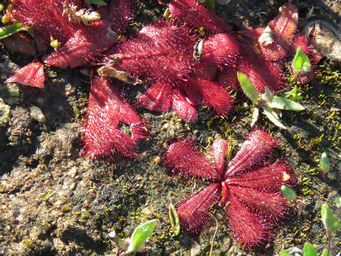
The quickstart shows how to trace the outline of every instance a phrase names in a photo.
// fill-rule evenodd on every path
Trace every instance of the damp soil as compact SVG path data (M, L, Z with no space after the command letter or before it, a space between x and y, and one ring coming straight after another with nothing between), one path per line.
M328 202L340 217L341 211L335 207L335 199L340 196L341 166L340 138L341 64L323 59L317 68L317 81L308 85L298 87L302 96L301 103L306 107L306 111L295 113L283 113L282 120L289 127L287 131L280 130L262 118L258 124L259 128L265 129L281 140L282 148L278 155L287 159L300 177L296 189L299 198L293 206L288 218L276 229L274 241L260 248L246 250L240 247L230 235L225 213L219 206L211 210L212 221L203 232L196 236L183 233L176 237L171 235L168 211L168 205L185 199L205 185L204 181L169 176L161 161L168 143L176 138L191 137L200 145L203 151L211 144L214 138L226 138L234 147L233 153L237 151L245 136L250 131L251 107L240 97L232 114L227 118L216 117L208 108L201 108L199 122L193 125L184 124L172 113L160 114L137 109L148 125L151 137L140 144L140 153L135 160L120 158L91 160L79 155L82 148L81 131L89 90L89 82L82 69L66 70L48 68L46 86L43 90L12 84L4 84L4 80L18 67L29 63L30 59L12 53L1 47L0 53L0 255L118 255L119 251L117 245L110 236L114 230L119 238L128 238L136 226L145 220L155 218L159 220L155 233L138 255L191 255L195 248L200 248L198 255L209 255L212 245L212 255L274 255L284 248L297 247L301 249L305 241L310 241L320 250L326 247L328 242L320 217L321 202ZM216 6L216 12L237 27L265 25L274 16L284 1L232 1L228 5ZM340 24L340 5L335 1L324 1L299 1L301 16L305 17L312 5L316 8L315 14L318 19L327 20L335 25ZM151 1L143 1L139 16L128 30L127 36L131 35L143 25L160 17L164 10ZM318 159L322 151L328 152L332 168L328 175L321 175L318 169ZM341 251L340 230L331 240L332 256ZM138 93L139 89L126 86L130 96ZM126 99L134 103L134 97Z

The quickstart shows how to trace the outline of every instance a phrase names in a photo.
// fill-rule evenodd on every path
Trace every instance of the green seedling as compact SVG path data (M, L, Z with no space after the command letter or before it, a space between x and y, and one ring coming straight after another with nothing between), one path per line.
M28 26L24 26L20 23L14 23L14 24L4 27L0 28L0 40L3 39L7 38L7 37L11 36L16 33L23 31L25 31L29 30L29 28Z
M282 194L287 200L292 201L296 200L297 196L295 191L289 187L288 187L284 185L283 186L282 184L281 189Z
M323 249L321 256L331 256L329 253L328 249L324 248L326 249Z
M319 167L321 171L325 174L327 174L330 170L330 162L328 156L326 152L323 152L321 155L319 163Z
M327 235L330 236L338 230L339 230L341 224L340 223L340 222L336 216L331 210L327 203L325 203L322 205L321 212L321 218L324 226L327 232Z
M152 235L154 230L158 223L158 219L155 219L151 220L141 224L137 227L135 229L130 239L130 242L127 250L124 254L131 254L136 253L151 236Z
M171 228L171 232L174 236L178 236L180 233L180 223L178 215L176 209L172 203L170 203L169 206L169 216Z
M303 255L306 256L317 256L317 251L313 245L311 243L307 242L304 245L303 251Z
M299 86L296 84L295 84L290 91L285 92L281 95L284 97L288 99L294 100L295 101L302 99L302 93Z
M278 114L278 110L301 111L305 109L302 105L294 101L281 96L277 96L272 93L266 86L264 94L260 94L255 87L250 81L248 77L244 73L238 72L237 75L238 80L244 93L252 102L254 106L254 110L251 123L251 128L255 124L258 119L259 115L259 109L262 108L264 113L270 121L274 123L277 126L282 129L288 129L282 123L279 118Z
M311 71L311 66L312 66L308 57L303 51L300 47L298 49L297 47L296 53L293 60L292 67L295 73L306 73Z

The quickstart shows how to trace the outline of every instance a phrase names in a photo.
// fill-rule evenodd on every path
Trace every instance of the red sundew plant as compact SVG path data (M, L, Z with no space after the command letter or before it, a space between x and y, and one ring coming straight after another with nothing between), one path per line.
M92 61L102 52L110 48L113 44L117 42L117 33L123 32L129 21L133 16L133 1L120 0L114 1L107 7L98 8L98 12L94 12L83 1L77 0L63 1L65 0L44 0L40 1L32 0L12 0L6 15L13 22L18 22L30 27L29 32L32 36L37 47L37 53L44 54L43 61L46 65L63 68L71 67L72 68L82 66ZM16 74L8 82L16 80L16 82L20 83L18 76L33 74L37 65L35 61L35 64L29 65L20 70L20 74ZM22 50L22 44L16 42L7 42L12 50L32 55L33 49L30 52ZM51 40L56 40L60 46L50 53L48 53ZM27 79L23 84L29 86L44 88L40 83L38 87L37 82L27 83L30 79ZM44 72L38 72L35 77L40 81L45 81ZM27 41L26 46L31 46Z
M125 81L127 76L135 77L134 81L141 79L148 83L152 83L152 86L138 99L138 103L148 109L161 112L166 112L171 109L175 111L184 120L188 122L195 122L197 119L197 112L195 107L202 104L211 107L220 115L226 115L231 111L233 100L227 89L210 79L214 73L217 65L232 65L236 62L239 50L237 42L233 37L226 34L220 35L216 35L205 42L202 47L205 51L202 55L202 61L196 61L193 57L193 47L198 40L196 36L192 35L186 27L181 27L175 26L168 22L160 22L155 24L146 26L138 33L136 37L120 44L114 52L107 55L107 64L99 70L99 75L113 77ZM220 50L213 50L220 43L224 43L227 47ZM122 72L129 74L122 77Z
M74 68L85 64L94 59L97 55L111 46L117 41L115 33L119 33L123 31L128 23L129 19L133 16L131 1L121 0L117 1L113 1L109 7L102 7L96 12L92 12L89 6L85 5L84 1L76 0L65 1L61 0L44 0L40 1L32 0L12 0L7 14L12 21L16 21L31 27L31 33L36 42L39 53L45 53L50 43L51 37L58 40L61 44L61 47L46 56L44 61L47 65L64 68L69 67Z
M165 157L165 165L175 174L213 180L211 184L186 201L178 203L176 206L183 229L189 232L198 233L209 220L209 211L212 206L220 202L224 207L232 233L239 243L247 247L259 245L272 239L274 228L284 216L288 209L288 203L279 190L282 185L292 186L297 182L295 173L282 159L270 164L268 160L277 146L276 140L266 132L257 130L250 133L233 159L225 166L226 152L229 144L224 140L215 140L212 146L212 151L214 159L214 165L206 158L202 156L189 140L176 142L169 147Z
M204 105L210 107L219 115L227 116L232 108L234 100L230 94L231 90L239 89L237 78L238 71L247 75L253 85L261 92L267 87L276 92L286 87L284 69L286 62L293 54L298 46L307 54L314 56L308 43L297 31L298 17L297 8L290 4L284 5L277 16L265 29L261 28L249 29L237 32L221 18L212 13L196 0L179 0L167 1L171 18L167 21L159 21L144 27L134 38L118 42L118 35L124 31L129 21L135 15L136 0L116 0L105 6L94 8L87 1L75 0L41 0L11 0L7 16L11 22L19 22L30 28L28 32L36 44L36 54L43 56L41 60L45 65L65 68L96 64L100 58L105 64L98 72L104 79L96 78L92 83L84 134L85 144L84 153L92 157L109 156L113 151L125 156L134 156L136 152L136 141L143 138L140 129L130 137L122 134L119 128L120 121L134 127L143 127L142 122L132 108L120 98L120 92L109 85L109 77L133 84L145 83L148 87L144 94L136 102L147 109L160 112L175 111L182 120L192 123L198 120L197 106ZM6 82L17 82L30 86L42 88L45 80L42 63L36 61L21 69ZM306 82L313 78L313 72L299 75L300 80ZM18 44L11 42L11 48L23 52ZM129 109L125 118L117 108ZM104 59L99 55L110 48ZM206 33L196 33L203 27ZM26 45L33 45L31 40L26 40ZM35 51L32 49L26 53L32 55Z
M85 146L82 153L92 158L101 157L109 157L114 153L128 157L133 157L136 155L137 147L136 142L146 137L147 131L141 119L135 111L132 106L124 101L115 87L109 81L99 77L95 77L92 82L90 92L87 114L84 125L86 128L83 134ZM130 136L120 129L120 124L125 124L129 126Z

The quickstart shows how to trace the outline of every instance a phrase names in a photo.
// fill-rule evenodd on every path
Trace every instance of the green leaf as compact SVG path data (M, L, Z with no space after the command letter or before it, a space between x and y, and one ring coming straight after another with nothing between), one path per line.
M274 96L271 103L268 105L272 108L284 110L295 111L301 111L305 109L302 105L292 100L287 99L283 97L278 96Z
M90 4L96 5L99 6L106 6L107 4L105 1L101 0L89 0Z
M257 104L260 98L260 94L245 74L240 72L237 72L237 77L242 89L245 94L252 102L255 106Z
M171 230L174 235L177 236L180 234L180 223L178 215L176 209L172 203L170 203L169 206L169 215L171 227Z
M272 91L267 87L265 87L265 91L261 96L262 100L266 101L265 102L265 104L269 105L273 100L274 95Z
M330 169L330 162L328 156L326 152L323 152L321 155L319 165L320 170L324 173L328 173Z
M317 256L317 251L313 245L311 243L307 242L304 245L303 251L303 255L306 256Z
M296 53L294 57L292 65L295 72L299 73L300 72L305 73L310 71L311 69L311 65L310 61L308 57L303 51L300 47L298 49L297 47Z
M337 197L335 200L335 204L337 208L340 208L341 206L341 197Z
M287 129L287 127L282 124L278 116L274 110L269 107L263 107L264 114L268 117L269 120L277 126L282 129Z
M290 254L283 249L282 249L280 253L280 256L292 256Z
M11 25L8 25L10 26L0 28L0 40L8 37L16 33L21 31L26 30L29 28L24 26L20 23L15 23Z
M331 234L336 232L340 227L340 222L336 216L337 215L333 214L330 208L327 203L325 203L322 205L321 212L321 218L325 228L328 234Z
M326 249L323 249L321 256L330 256L328 249L324 248Z
M158 223L158 219L154 219L152 220L151 220L141 224L137 227L135 229L130 239L130 241L126 254L134 253L138 251L141 247L151 236L154 230Z
M291 201L295 200L297 197L296 192L292 189L291 188L284 185L282 185L281 188L282 195L288 200Z

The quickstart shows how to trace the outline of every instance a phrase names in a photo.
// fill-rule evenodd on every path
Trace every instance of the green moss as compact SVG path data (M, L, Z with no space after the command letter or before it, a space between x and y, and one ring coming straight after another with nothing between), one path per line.
M2 99L0 97L0 126L5 126L9 123L10 117L10 106L6 105Z

